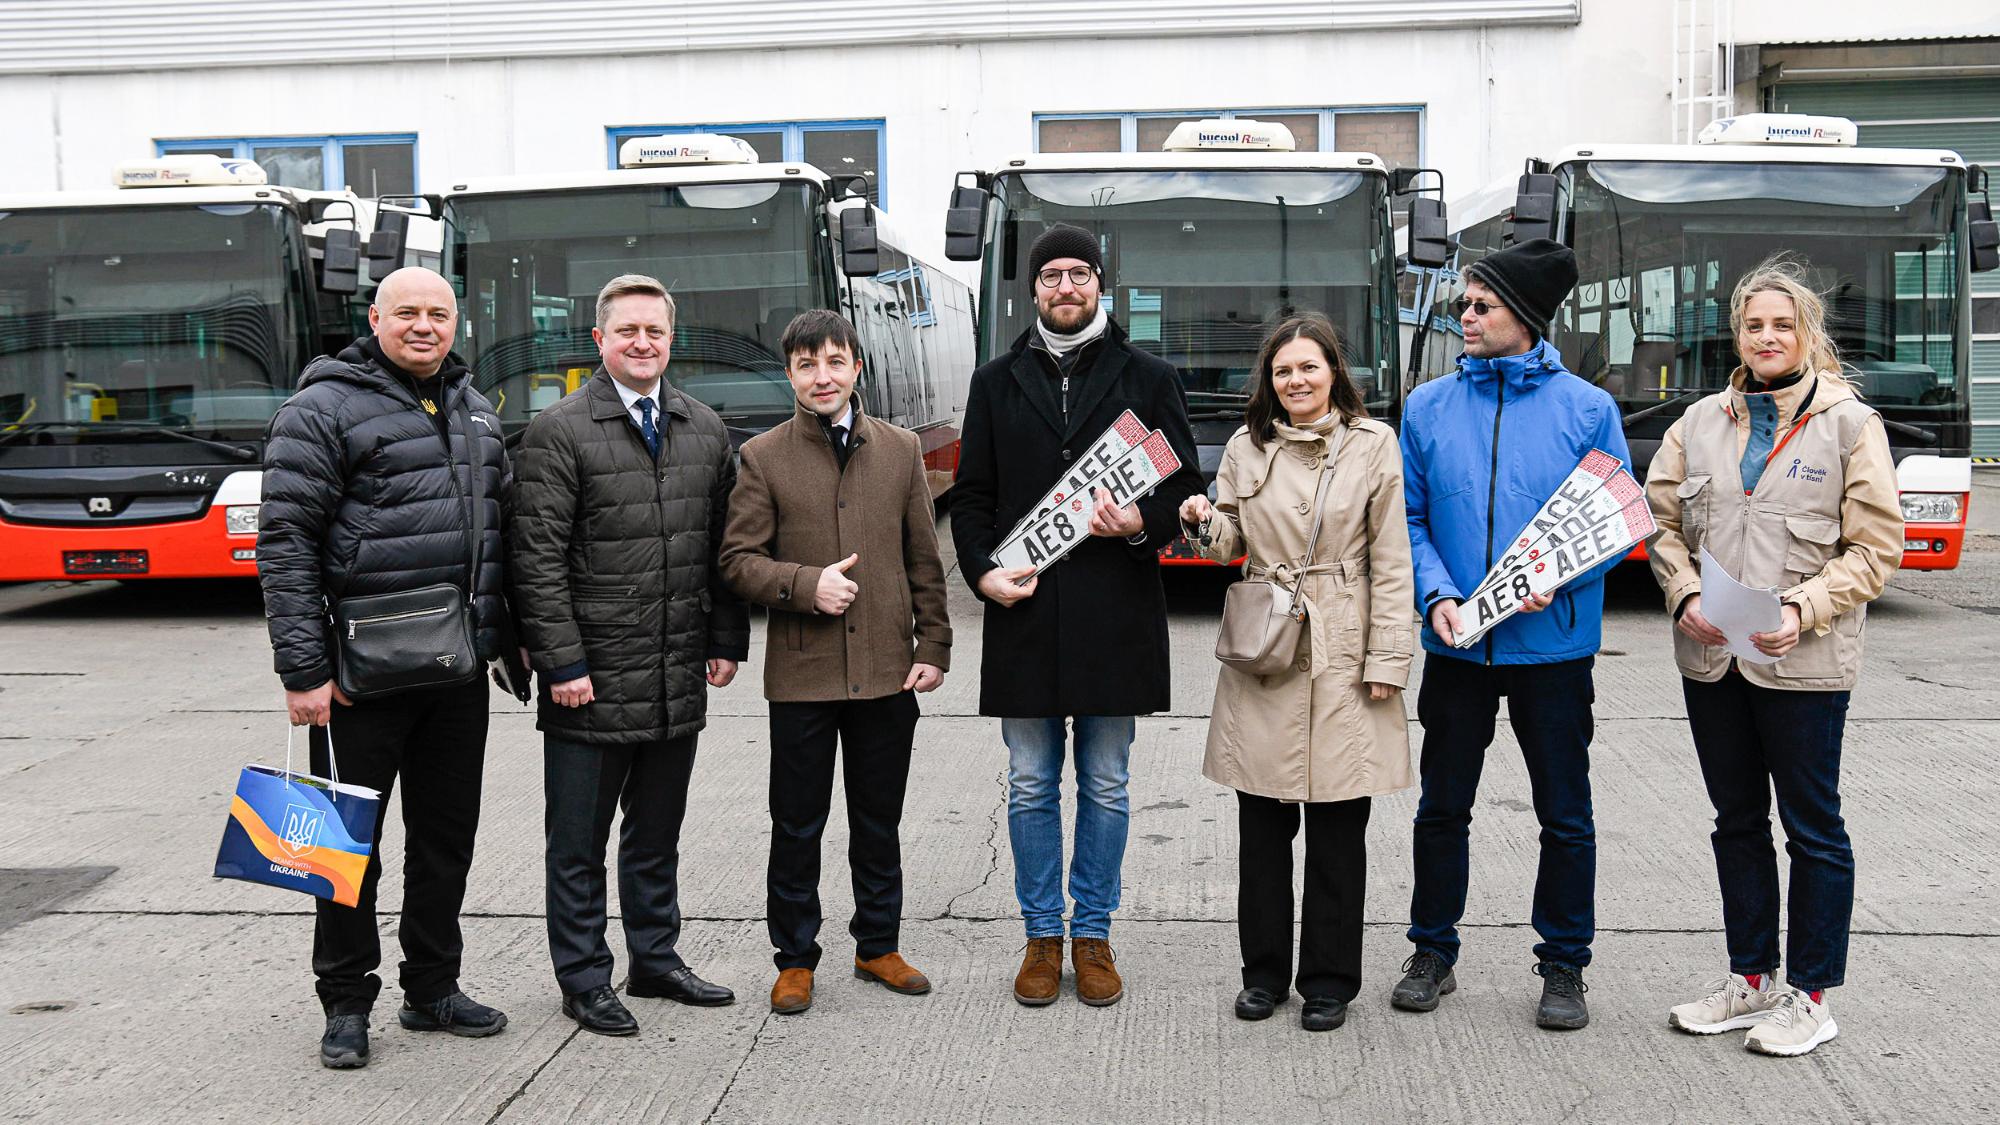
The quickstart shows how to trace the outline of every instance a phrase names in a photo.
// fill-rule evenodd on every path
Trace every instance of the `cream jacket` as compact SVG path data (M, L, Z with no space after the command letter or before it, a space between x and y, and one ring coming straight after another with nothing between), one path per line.
M1414 582L1404 506L1400 451L1391 428L1366 419L1349 422L1338 450L1313 567L1304 571L1302 592L1309 616L1292 669L1261 678L1224 665L1218 680L1204 763L1204 776L1235 789L1280 800L1326 802L1397 792L1412 785L1406 716L1401 695L1371 703L1366 682L1403 687L1408 680L1414 640ZM1277 439L1259 451L1242 428L1228 442L1217 475L1216 517L1208 524L1208 543L1189 537L1207 558L1226 563L1247 555L1246 572L1259 573L1276 567L1288 580L1304 555L1329 438L1280 424Z
M1672 425L1650 466L1645 491L1659 528L1647 543L1652 566L1672 613L1702 588L1696 560L1702 546L1745 585L1774 587L1800 611L1801 637L1798 647L1773 665L1739 662L1742 676L1760 686L1797 690L1847 690L1858 681L1866 603L1879 596L1889 575L1901 564L1903 530L1894 465L1881 419L1844 381L1825 372L1776 392L1776 438L1782 441L1752 493L1743 492L1740 462L1749 439L1749 414L1744 405L1745 372L1738 368L1727 391L1703 398ZM1726 674L1732 659L1723 648L1704 646L1675 629L1676 660L1685 676L1710 683Z

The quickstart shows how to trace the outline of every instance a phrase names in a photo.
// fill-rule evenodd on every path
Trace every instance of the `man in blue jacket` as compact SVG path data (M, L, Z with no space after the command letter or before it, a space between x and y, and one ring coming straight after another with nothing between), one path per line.
M1402 431L1406 502L1427 655L1417 704L1424 735L1420 764L1422 790L1414 825L1414 885L1409 936L1416 948L1390 998L1397 1009L1430 1012L1456 985L1452 969L1460 949L1456 927L1466 904L1470 815L1502 695L1529 774L1542 844L1531 919L1542 940L1534 949L1544 984L1536 1023L1550 1029L1579 1029L1588 1023L1582 978L1594 932L1595 841L1588 775L1593 703L1592 665L1600 642L1604 576L1616 559L1529 603L1465 650L1452 645L1463 630L1457 607L1476 587L1506 545L1592 448L1629 460L1618 409L1609 395L1568 372L1546 338L1549 321L1578 279L1573 253L1553 240L1535 238L1467 266L1465 295L1456 305L1466 340L1459 370L1411 392Z

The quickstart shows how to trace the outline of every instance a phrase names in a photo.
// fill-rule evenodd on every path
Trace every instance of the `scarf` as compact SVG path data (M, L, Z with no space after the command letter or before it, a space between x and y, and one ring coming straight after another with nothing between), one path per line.
M1074 333L1059 333L1050 329L1038 316L1036 326L1044 343L1057 358L1103 335L1108 325L1108 315L1100 302L1095 315L1091 321Z

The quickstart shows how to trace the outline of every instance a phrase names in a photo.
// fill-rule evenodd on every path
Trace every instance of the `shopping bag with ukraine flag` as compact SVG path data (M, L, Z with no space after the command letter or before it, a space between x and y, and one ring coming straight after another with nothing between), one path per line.
M286 765L283 770L257 764L246 765L240 773L214 869L215 876L276 886L355 906L371 852L380 808L380 793L373 789L340 783L328 731L331 780L292 771L292 738L288 732Z

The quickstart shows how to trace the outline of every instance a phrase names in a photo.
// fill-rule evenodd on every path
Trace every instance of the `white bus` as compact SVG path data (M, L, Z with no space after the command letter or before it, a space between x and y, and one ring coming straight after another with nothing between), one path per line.
M1103 304L1121 322L1135 345L1174 364L1181 374L1204 477L1212 480L1228 438L1241 424L1259 344L1274 322L1293 311L1321 311L1335 323L1369 414L1394 424L1403 398L1397 334L1398 263L1393 239L1392 202L1414 182L1418 170L1391 171L1378 155L1355 152L1300 152L1283 124L1231 119L1181 123L1162 152L1041 154L1013 157L992 170L960 172L947 221L947 258L981 261L979 361L1006 353L1034 321L1026 259L1036 235L1056 222L1078 226L1099 236L1105 267ZM1435 198L1412 201L1417 261L1442 262L1444 249L1444 210ZM1203 563L1182 539L1161 550L1165 563Z
M459 349L511 433L587 379L599 361L591 337L597 292L611 277L628 272L658 276L675 296L678 317L667 378L720 413L738 441L792 416L795 401L777 345L790 319L809 308L836 308L856 323L866 364L859 390L865 410L921 434L934 495L949 488L973 357L971 292L962 282L904 252L855 182L800 163L760 163L747 142L720 135L676 135L625 140L618 170L499 178L456 184L437 201L444 224L443 264L464 305Z
M1531 160L1526 176L1454 203L1456 255L1422 290L1431 300L1414 328L1424 374L1451 371L1459 354L1458 324L1444 306L1460 293L1459 270L1516 239L1548 235L1574 248L1581 280L1550 329L1569 369L1609 391L1621 407L1637 473L1641 475L1668 427L1697 398L1722 388L1738 361L1728 325L1730 292L1743 274L1774 251L1793 250L1810 262L1814 286L1829 295L1830 328L1865 398L1882 414L1897 461L1906 529L1904 568L1955 568L1963 541L1970 489L1969 273L1994 267L1996 235L1984 197L1985 174L1949 151L1855 147L1856 127L1846 119L1754 113L1711 123L1692 145L1582 145L1566 149L1551 161Z
M255 162L182 154L121 166L113 190L0 196L0 581L106 578L254 577L263 438L267 423L310 358L345 345L366 327L357 293L367 272L379 277L401 257L401 246L376 243L365 257L360 239L373 223L374 207L349 193L310 192L270 185Z

